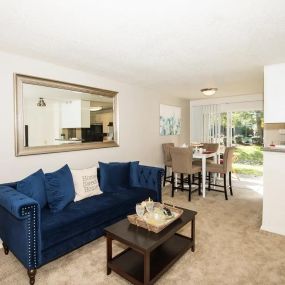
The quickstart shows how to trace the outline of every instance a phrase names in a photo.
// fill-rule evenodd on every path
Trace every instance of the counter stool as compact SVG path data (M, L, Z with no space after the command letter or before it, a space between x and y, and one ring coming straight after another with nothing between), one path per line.
M189 188L188 191L189 191L188 200L191 201L191 193L197 191L197 189L196 188L193 192L191 189L192 184L191 177L194 174L198 173L198 181L199 179L198 186L198 191L200 196L201 194L201 173L202 169L201 166L197 166L192 164L193 156L193 147L185 148L178 147L174 147L170 149L170 153L172 161L172 192L171 196L174 197L174 192L177 188L183 191L187 189L184 188L184 181L185 183L184 175L187 175L187 180ZM174 178L174 173L182 175L181 176L180 182L177 187L176 185L175 187Z
M163 186L165 186L166 182L168 182L172 183L171 177L173 176L167 176L168 170L169 169L170 169L172 173L172 162L170 154L170 148L172 148L174 147L174 143L165 143L163 144L162 145L163 152L164 164L164 175Z
M229 176L229 184L230 194L233 195L232 186L231 174L232 172L232 165L235 147L227 147L225 150L223 164L214 164L216 163L206 165L206 172L207 170L209 177L208 175L209 180L208 189L210 191L224 192L225 198L227 200L228 200L227 189L227 173ZM213 184L211 182L211 173L216 173L223 174L223 185ZM210 186L223 187L224 189L223 191L210 188L212 187Z

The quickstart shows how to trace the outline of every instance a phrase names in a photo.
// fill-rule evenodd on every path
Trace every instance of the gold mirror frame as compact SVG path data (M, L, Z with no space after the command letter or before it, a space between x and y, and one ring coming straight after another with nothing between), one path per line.
M85 86L47 79L31 76L19 74L14 74L14 97L15 131L15 156L22 156L38 154L52 153L84 150L102 148L115 147L119 147L119 137L118 114L118 104L117 100L118 92ZM54 145L44 146L24 147L24 121L23 98L23 84L29 84L62 89L86 93L114 98L113 101L113 114L114 136L114 140L103 142L87 142L83 144L76 144Z

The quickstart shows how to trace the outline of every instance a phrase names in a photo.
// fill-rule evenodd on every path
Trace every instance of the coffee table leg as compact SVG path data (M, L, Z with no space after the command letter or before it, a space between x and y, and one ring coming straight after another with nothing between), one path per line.
M150 278L150 254L149 252L145 252L144 255L144 283L145 285L149 284Z
M111 268L109 268L108 264L112 259L112 238L110 238L107 234L106 238L107 246L107 275L111 274Z
M193 217L193 219L191 223L191 237L193 241L193 244L191 248L192 252L196 251L195 250L195 217Z

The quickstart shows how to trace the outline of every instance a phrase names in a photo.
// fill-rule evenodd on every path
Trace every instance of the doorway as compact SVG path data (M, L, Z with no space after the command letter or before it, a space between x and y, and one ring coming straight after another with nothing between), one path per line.
M233 172L238 184L251 189L262 194L263 176L263 154L262 150L264 129L263 111L257 110L245 111L225 112L221 113L221 132L220 144L226 146L235 146L236 148L234 155Z

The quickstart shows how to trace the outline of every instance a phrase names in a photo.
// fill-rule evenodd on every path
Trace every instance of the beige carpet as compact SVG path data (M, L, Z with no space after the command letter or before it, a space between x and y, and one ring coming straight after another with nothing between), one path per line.
M225 202L223 193L210 192L205 199L197 196L197 193L193 194L193 201L189 203L187 199L187 193L177 192L174 199L170 198L168 187L164 192L164 201L172 202L180 206L198 211L196 227L197 233L195 254L189 251L155 284L167 285L174 284L188 285L235 284L285 284L285 237L280 236L260 231L262 204L261 197L255 192L244 189L234 189L235 195ZM36 284L62 285L96 284L130 284L114 273L106 277L105 268L105 238L101 238L39 269L36 278ZM19 285L28 283L25 270L12 254L5 256L3 250L0 250L0 284ZM188 226L183 230L186 234L190 231ZM121 250L120 245L116 245L116 250Z

